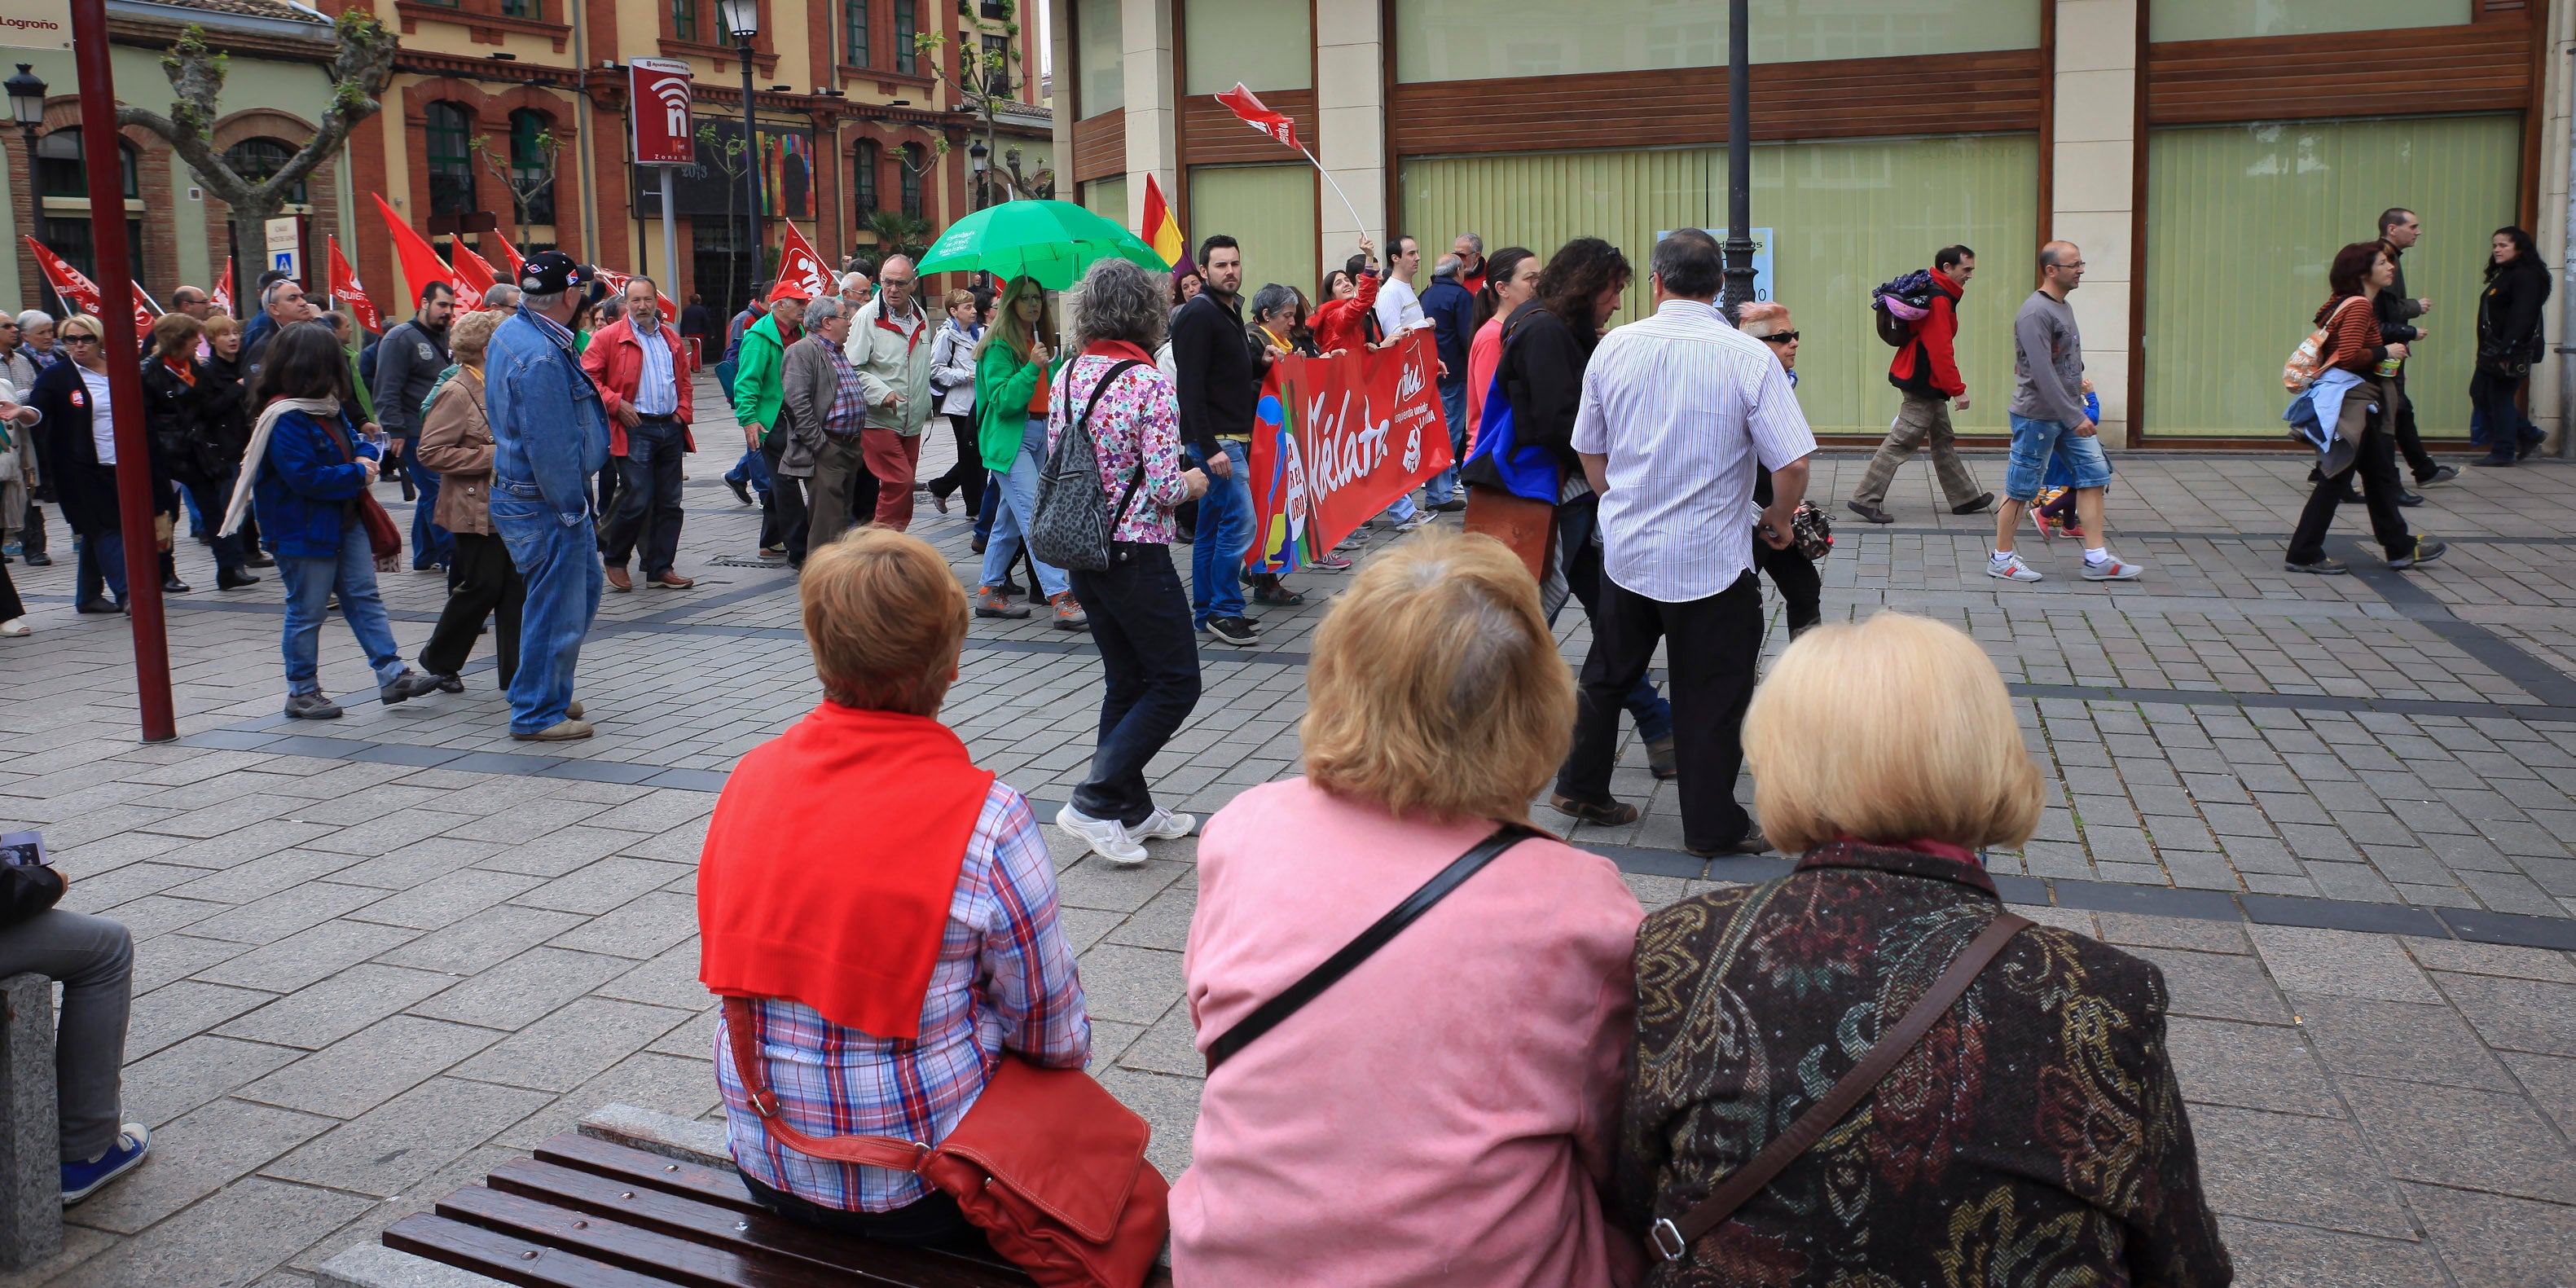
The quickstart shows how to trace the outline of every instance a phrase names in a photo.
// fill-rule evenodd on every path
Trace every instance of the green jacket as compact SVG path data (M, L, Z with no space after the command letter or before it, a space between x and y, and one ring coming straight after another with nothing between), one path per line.
M373 422L376 418L368 382L358 368L361 350L344 346L344 351L347 355L354 395L363 422Z
M744 425L758 424L766 431L775 429L783 400L783 365L784 345L775 316L765 315L744 333L738 354L733 387L733 407L738 421Z
M986 469L1007 474L1022 449L1029 404L1042 380L1051 378L1052 365L1021 361L1008 344L996 340L977 358L975 388L980 450Z

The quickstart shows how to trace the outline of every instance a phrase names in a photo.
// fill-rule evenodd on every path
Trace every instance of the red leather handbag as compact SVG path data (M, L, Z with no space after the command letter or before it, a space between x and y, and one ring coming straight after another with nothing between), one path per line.
M759 1014L747 999L727 996L724 1007L733 1062L768 1135L790 1149L815 1157L912 1173L953 1198L999 1253L1048 1288L1139 1288L1155 1267L1169 1230L1166 1179L1144 1157L1151 1127L1080 1069L1046 1069L1007 1055L964 1118L938 1146L880 1136L810 1136L786 1124L758 1053Z

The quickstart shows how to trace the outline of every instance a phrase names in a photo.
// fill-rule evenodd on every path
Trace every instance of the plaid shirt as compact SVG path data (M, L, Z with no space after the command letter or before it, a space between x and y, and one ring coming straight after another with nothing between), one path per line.
M800 1002L759 999L768 1078L790 1125L811 1135L880 1135L935 1144L946 1137L972 1106L1008 1049L1046 1067L1084 1068L1090 1054L1090 1027L1073 951L1059 923L1053 862L1026 802L1016 790L996 780L969 839L915 1040L888 1040L834 1024ZM728 1147L740 1170L762 1183L827 1208L885 1213L927 1197L928 1187L908 1173L821 1160L783 1148L765 1134L732 1063L728 1031L720 1018L714 1038L714 1059L726 1112Z
M826 341L819 341L834 366L837 383L834 397L823 428L827 434L838 436L857 434L863 428L866 411L859 375L839 346Z

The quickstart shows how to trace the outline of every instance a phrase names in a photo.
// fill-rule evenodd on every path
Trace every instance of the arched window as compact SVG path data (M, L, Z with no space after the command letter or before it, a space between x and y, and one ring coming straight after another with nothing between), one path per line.
M271 137L256 137L239 142L224 151L223 159L242 178L254 184L263 183L278 172L294 154L295 148L286 141ZM308 201L307 184L300 180L289 188L285 201L301 205Z
M429 104L426 113L426 154L430 186L430 214L434 216L472 213L479 209L475 188L475 178L470 153L471 115L461 104L442 101Z
M36 148L38 187L42 196L81 199L89 198L84 158L81 128L74 126L51 131L40 138ZM123 196L127 200L139 199L138 171L133 147L119 140Z
M925 148L917 142L903 145L903 162L901 180L901 209L906 216L916 219L924 218L922 171L927 164Z
M523 193L530 193L526 200L528 224L550 224L555 222L555 201L553 175L553 157L549 155L551 121L546 115L533 109L521 108L510 113L510 158L514 188Z
M880 145L872 140L861 140L856 146L852 167L854 179L854 207L863 222L866 215L880 210L879 181Z

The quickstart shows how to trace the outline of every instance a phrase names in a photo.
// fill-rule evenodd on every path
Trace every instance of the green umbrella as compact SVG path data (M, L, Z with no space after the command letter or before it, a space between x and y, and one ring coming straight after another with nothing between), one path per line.
M1134 233L1084 207L1059 200L1013 200L971 214L948 227L915 270L920 273L983 270L1005 281L1025 276L1052 290L1068 289L1095 260L1117 257L1161 273L1172 267Z

